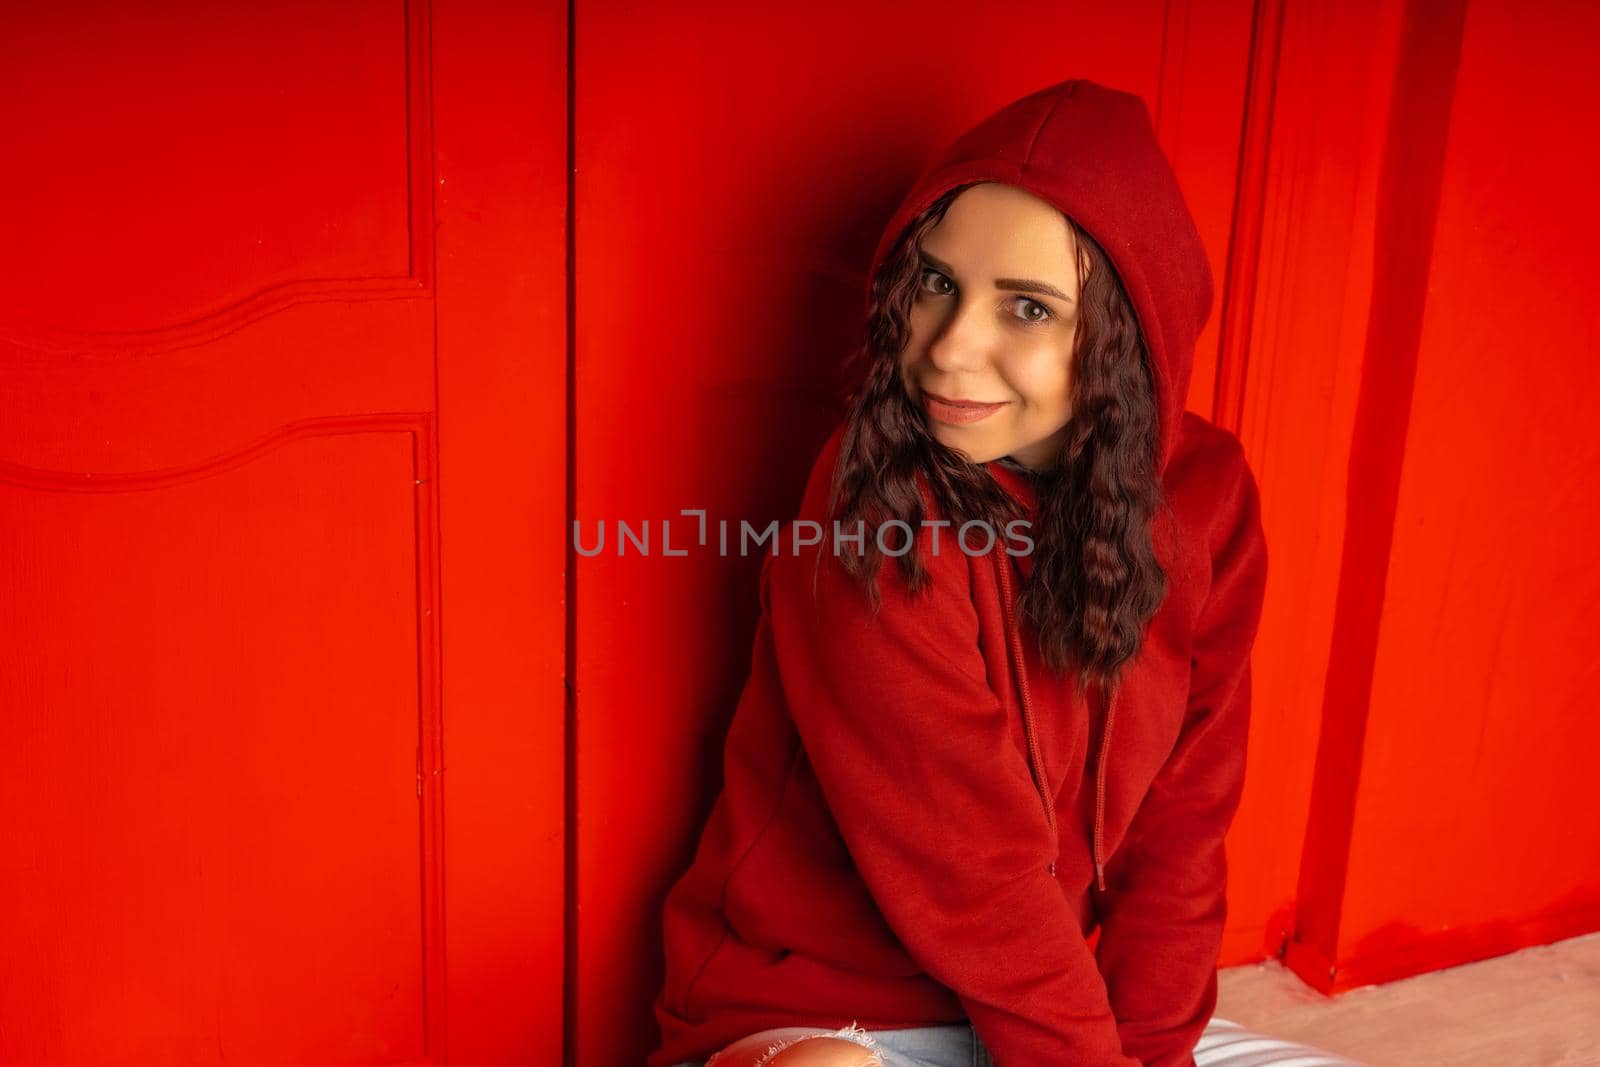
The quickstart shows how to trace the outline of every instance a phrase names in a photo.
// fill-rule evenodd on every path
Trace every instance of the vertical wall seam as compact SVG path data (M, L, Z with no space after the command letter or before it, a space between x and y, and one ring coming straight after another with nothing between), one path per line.
M570 534L564 535L564 654L563 765L564 786L563 955L562 1056L564 1067L576 1067L579 1018L577 953L579 882L578 859L578 729L575 684L577 632L577 560L574 541ZM566 7L566 106L565 301L565 531L571 531L576 517L576 300L575 184L576 166L575 92L576 24L575 0L568 0Z
M1268 189L1267 181L1272 148L1272 131L1282 39L1284 0L1258 0L1254 9L1236 169L1236 188L1220 299L1218 349L1213 386L1211 421L1238 434L1242 428L1244 388L1248 365Z
M1410 0L1404 13L1377 193L1372 291L1347 475L1347 513L1306 838L1302 852L1294 941L1307 947L1307 956L1327 961L1326 989L1337 985L1341 924L1381 626L1381 621L1419 353L1448 136L1466 16L1466 0Z

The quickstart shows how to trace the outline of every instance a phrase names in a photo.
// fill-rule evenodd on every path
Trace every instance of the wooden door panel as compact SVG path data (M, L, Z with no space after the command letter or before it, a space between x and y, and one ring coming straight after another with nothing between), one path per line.
M6 634L6 713L0 717L0 800L15 816L0 929L12 978L6 995L5 1062L23 1064L201 1062L228 1056L246 1062L420 1062L426 961L421 886L437 882L437 842L419 834L415 436L404 426L310 428L182 475L72 489L11 479L1 487L0 622Z
M9 337L81 346L111 341L138 348L164 339L140 336L197 327L202 319L238 322L303 299L419 282L430 263L429 198L411 153L426 150L426 110L406 110L427 72L408 62L407 38L418 38L425 10L380 0L334 5L295 2L243 7L144 6L80 3L9 11L0 38L0 77L17 164L4 177L7 202L26 209L5 228L12 262L28 264L0 289L0 318Z
M8 1064L299 1063L510 1065L559 1057L564 897L564 579L561 524L546 521L564 501L566 8L415 2L207 8L77 3L9 10L0 20L0 87L11 166L0 175L7 257L28 264L0 292L0 735L8 815L0 841L0 1061Z
M1374 652L1358 785L1351 793L1347 857L1333 948L1337 989L1448 966L1600 929L1600 828L1588 755L1600 748L1600 720L1591 713L1600 627L1600 568L1588 550L1599 513L1592 493L1600 456L1591 421L1600 393L1595 380L1594 249L1600 237L1591 181L1600 157L1593 140L1574 136L1574 125L1600 105L1589 45L1600 33L1600 12L1590 5L1558 2L1529 8L1500 0L1475 0L1463 10L1454 49L1432 63L1450 63L1448 111L1438 117L1441 157L1436 170L1414 338L1415 366L1396 482L1393 529L1384 557L1385 593ZM1443 51L1447 37L1436 18L1415 30L1419 49ZM1368 358L1394 359L1393 346Z

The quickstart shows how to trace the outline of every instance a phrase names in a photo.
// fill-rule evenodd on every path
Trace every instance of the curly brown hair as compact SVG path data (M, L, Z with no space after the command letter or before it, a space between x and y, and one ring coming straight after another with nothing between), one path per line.
M1079 315L1075 329L1071 416L1058 460L1047 474L1034 473L1008 459L1000 461L1031 476L1039 491L1033 570L1018 600L1019 611L1037 627L1042 658L1059 676L1073 670L1079 687L1113 689L1125 664L1139 652L1147 624L1165 597L1168 579L1157 559L1150 527L1164 501L1157 465L1158 410L1147 352L1129 299L1105 251L1066 215L1081 250ZM920 531L925 508L917 477L923 478L943 514L956 525L980 519L995 529L1023 516L1020 506L983 466L937 441L903 388L897 362L911 335L909 317L922 271L921 242L968 184L950 190L910 223L873 278L864 343L851 362L866 362L865 378L851 398L828 508L848 529L898 519ZM840 553L841 564L862 584L875 611L880 605L876 577L883 555L874 537L866 537L859 554ZM897 556L911 593L921 589L927 575L914 550Z

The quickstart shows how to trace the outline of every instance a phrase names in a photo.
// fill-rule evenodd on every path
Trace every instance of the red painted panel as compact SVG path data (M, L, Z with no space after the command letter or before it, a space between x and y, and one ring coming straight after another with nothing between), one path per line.
M1600 826L1587 754L1600 750L1600 721L1591 713L1600 673L1600 570L1586 551L1599 513L1593 492L1600 451L1591 427L1597 399L1594 358L1600 320L1593 297L1600 218L1591 187L1600 151L1574 130L1600 103L1589 44L1600 36L1600 15L1591 4L1526 5L1477 0L1468 9L1450 106L1404 450L1349 845L1349 867L1336 948L1341 987L1457 963L1600 928Z
M1369 727L1374 662L1381 653L1380 618L1386 607L1387 558L1399 508L1399 483L1411 406L1449 111L1456 77L1463 12L1462 5L1440 5L1425 19L1422 6L1406 9L1395 58L1393 92L1376 185L1374 263L1361 375L1348 456L1348 492L1357 502L1346 518L1316 771L1300 883L1300 896L1292 959L1323 988L1336 976L1337 956L1331 948L1346 899L1351 815L1362 781L1359 749Z
M1584 708L1600 582L1576 555L1596 514L1584 489L1598 465L1582 419L1597 398L1589 371L1595 333L1587 260L1600 220L1581 187L1594 150L1569 134L1594 97L1581 46L1597 28L1582 5L1545 5L1535 12L1485 3L1286 7L1243 423L1258 430L1266 523L1278 546L1257 655L1257 718L1246 807L1230 843L1273 857L1266 882L1233 881L1235 907L1294 878L1279 923L1289 964L1308 982L1329 992L1444 967L1600 927L1593 806L1579 760L1597 738ZM1255 801L1305 838L1298 857L1261 847L1287 836L1281 830L1241 839Z
M1360 389L1363 346L1374 299L1374 251L1389 232L1378 220L1378 190L1403 6L1374 1L1330 6L1294 3L1260 10L1233 250L1224 348L1233 358L1218 382L1221 410L1239 409L1239 427L1259 478L1272 561L1264 616L1255 648L1253 725L1244 800L1230 837L1230 917L1224 964L1279 954L1318 900L1337 900L1341 890L1315 878L1302 886L1302 856L1307 839L1320 833L1309 812L1318 746L1350 727L1342 713L1323 720L1326 689L1344 675L1329 664L1341 578L1352 578L1341 559L1350 533L1349 494L1360 469L1349 461Z
M10 330L66 326L86 333L159 329L302 281L405 276L409 272L407 114L397 102L407 80L404 6L385 0L321 4L311 0L281 0L267 5L166 4L166 9L98 2L11 7L0 33L0 86L8 121L7 203L26 206L25 218L6 233L9 259L29 265L0 288L0 317Z
M566 500L568 481L567 195L569 189L567 11L565 3L450 2L436 3L431 26L438 251L438 399L440 442L444 748L449 1063L454 1067L514 1067L562 1062L565 949L564 915L570 901L564 871L568 837L566 742L568 590Z
M80 3L7 12L0 60L10 143L27 163L0 173L4 245L31 262L0 303L0 804L0 1063L23 1065L238 1063L513 1065L559 1057L564 901L563 526L565 369L566 20L561 5L513 13L448 0L436 11L426 3L127 10Z
M4 707L0 720L0 801L10 813L0 894L0 944L5 944L0 1059L9 1064L412 1061L423 1056L421 888L424 843L418 835L415 502L412 438L403 426L312 426L246 454L168 478L129 479L87 490L0 474Z

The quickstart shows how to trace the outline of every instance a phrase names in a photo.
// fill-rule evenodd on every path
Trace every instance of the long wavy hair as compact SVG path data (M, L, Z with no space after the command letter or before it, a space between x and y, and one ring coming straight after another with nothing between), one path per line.
M1079 263L1080 301L1075 333L1070 422L1057 461L1048 473L1035 472L1008 458L1000 461L1032 478L1039 492L1032 572L1018 600L1018 609L1037 628L1042 660L1060 676L1073 671L1077 686L1110 690L1140 648L1147 624L1166 595L1167 579L1154 551L1151 526L1164 502L1156 462L1158 412L1147 352L1129 299L1105 251L1065 214L1082 252ZM939 507L956 527L980 519L997 531L1022 515L1021 507L983 466L937 441L903 388L898 360L911 338L910 315L922 274L921 242L968 184L950 190L910 223L873 278L863 346L852 358L866 363L865 378L850 399L829 509L849 530L899 518L919 537L925 505L916 478L922 474ZM884 554L870 534L859 553L839 553L841 564L862 584L875 612L880 602L876 578ZM896 557L913 594L927 581L916 551L904 551Z

